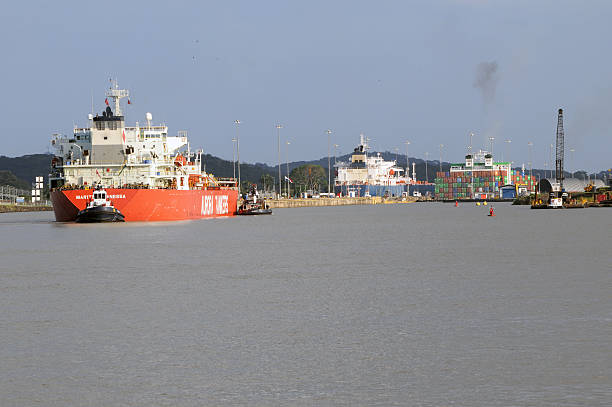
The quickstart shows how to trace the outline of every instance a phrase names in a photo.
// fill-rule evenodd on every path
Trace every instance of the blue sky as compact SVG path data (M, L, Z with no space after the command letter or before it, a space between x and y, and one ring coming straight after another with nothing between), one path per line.
M549 144L554 143L558 108L565 109L566 151L573 147L575 154L566 156L566 167L599 170L612 166L610 103L612 96L612 2L604 1L264 1L136 2L12 2L4 6L0 21L1 74L4 94L0 100L3 140L0 154L12 156L45 151L52 132L70 133L73 125L85 125L93 91L96 112L104 109L103 93L111 76L132 92L132 103L126 110L127 123L144 122L145 111L153 112L154 122L165 122L172 132L188 129L193 147L202 147L209 153L231 159L236 119L240 119L241 158L247 162L277 162L275 123L283 123L282 140L290 140L289 160L315 159L327 155L327 128L342 154L352 150L362 132L372 139L373 149L405 152L405 140L410 140L409 156L439 158L439 145L444 143L443 160L460 161L465 154L469 131L475 132L474 147L488 146L488 137L495 137L493 152L518 164L528 161L528 141L533 141L534 166L542 168L549 159ZM479 63L494 63L498 66L490 81L488 98L474 85Z

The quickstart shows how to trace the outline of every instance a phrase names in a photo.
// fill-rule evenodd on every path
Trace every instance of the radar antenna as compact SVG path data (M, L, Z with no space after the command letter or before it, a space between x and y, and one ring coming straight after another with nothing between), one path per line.
M120 100L123 98L129 97L129 91L124 89L119 89L118 85L117 80L111 80L111 84L110 88L106 92L106 97L111 98L114 103L115 108L114 113L115 116L122 116L120 104Z

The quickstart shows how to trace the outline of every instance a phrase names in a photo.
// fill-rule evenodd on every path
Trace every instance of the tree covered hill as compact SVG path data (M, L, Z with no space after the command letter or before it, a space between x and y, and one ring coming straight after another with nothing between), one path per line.
M43 176L46 182L48 176L52 154L32 154L18 157L12 157L0 156L0 171L9 171L22 182L28 185L26 189L30 189L31 185L35 180L35 176ZM3 180L0 180L0 184L3 184Z
M0 171L5 171L0 179L0 184L11 185L16 187L29 189L36 176L43 176L46 182L50 170L51 154L32 154L18 157L12 157L0 156ZM262 163L251 164L247 163L240 163L241 178L244 182L253 183L261 183L263 175L268 185L272 182L278 186L278 166L272 166ZM217 177L232 177L234 173L234 163L206 153L203 157L203 168ZM328 157L324 157L317 160L289 162L289 174L293 169L306 165L319 165L327 172ZM424 159L410 157L410 170L412 174L412 162L416 162L417 180L425 180L426 165ZM386 160L397 160L399 166L406 167L406 156L388 152L380 152L382 158ZM427 167L428 180L432 183L439 168L439 161L428 160ZM332 166L331 175L332 181L334 177L334 161L350 161L350 153L335 158L331 156L330 160ZM533 176L542 178L550 176L550 171L539 169L533 169ZM281 178L283 179L287 172L286 163L281 163ZM589 177L583 170L575 174L578 178ZM451 163L443 162L442 167L443 171L448 171ZM607 172L603 171L598 174L598 178L602 178ZM236 176L239 174L236 166ZM369 154L377 154L375 151ZM571 176L567 172L566 177Z
M31 184L24 180L19 178L14 174L10 171L6 170L0 170L0 185L5 186L12 186L16 188L21 189L28 191L31 189Z

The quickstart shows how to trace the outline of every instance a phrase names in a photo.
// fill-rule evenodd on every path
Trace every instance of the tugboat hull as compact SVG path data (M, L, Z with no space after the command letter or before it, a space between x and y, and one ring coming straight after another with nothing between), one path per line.
M100 207L87 208L83 210L79 211L76 217L76 222L81 223L88 223L111 222L124 222L125 220L123 214L115 208L111 207L104 207L100 206Z
M239 210L238 214L241 215L268 215L272 214L272 209L248 209L246 210Z

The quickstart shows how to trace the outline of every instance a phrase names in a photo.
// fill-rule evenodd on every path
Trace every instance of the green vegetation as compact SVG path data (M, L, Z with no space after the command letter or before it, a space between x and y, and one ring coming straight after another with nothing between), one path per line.
M310 190L315 191L327 191L328 183L328 175L326 169L319 165L305 164L293 169L290 174L290 177L293 182L293 189L299 193Z
M5 170L0 170L0 185L11 186L16 187L14 188L22 189L27 191L31 189L31 184L26 181L17 177L11 171Z
M35 176L43 176L46 183L50 169L50 163L52 158L52 154L33 154L19 157L12 157L0 156L0 170L8 170L27 185L25 189L30 189L32 184L35 180Z
M515 205L531 205L531 202L534 196L533 194L531 195L519 196L515 198L512 204Z

